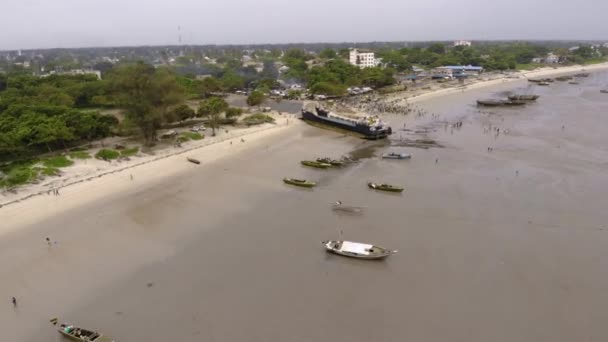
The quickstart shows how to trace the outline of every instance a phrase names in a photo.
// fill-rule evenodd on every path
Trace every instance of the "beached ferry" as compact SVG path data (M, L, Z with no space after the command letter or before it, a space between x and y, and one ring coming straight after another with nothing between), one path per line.
M392 129L388 124L384 122L377 116L368 115L364 117L356 118L338 115L322 108L316 105L313 110L306 106L302 107L302 119L320 123L359 133L368 139L381 139L385 138L392 133Z

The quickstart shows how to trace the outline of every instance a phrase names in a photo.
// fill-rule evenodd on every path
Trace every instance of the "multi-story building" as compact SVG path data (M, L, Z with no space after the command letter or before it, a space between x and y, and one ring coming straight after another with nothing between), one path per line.
M377 66L374 52L369 50L355 49L351 49L350 52L349 61L351 65L356 65L362 68L373 67Z

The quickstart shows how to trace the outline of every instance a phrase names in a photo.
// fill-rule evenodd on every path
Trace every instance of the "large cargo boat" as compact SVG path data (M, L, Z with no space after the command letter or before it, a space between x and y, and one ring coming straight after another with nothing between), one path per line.
M304 106L302 109L302 119L320 123L347 130L362 134L367 139L381 139L385 138L392 133L392 129L388 124L384 122L377 116L368 115L368 116L356 118L338 115L322 108L318 106L314 106L314 110L309 106Z

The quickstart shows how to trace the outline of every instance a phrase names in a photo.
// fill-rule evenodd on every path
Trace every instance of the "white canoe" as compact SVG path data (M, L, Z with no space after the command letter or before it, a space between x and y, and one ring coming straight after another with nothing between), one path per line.
M385 248L369 244L347 241L329 240L327 241L323 241L322 243L326 250L344 256L362 259L382 259L398 252L396 250L389 250Z

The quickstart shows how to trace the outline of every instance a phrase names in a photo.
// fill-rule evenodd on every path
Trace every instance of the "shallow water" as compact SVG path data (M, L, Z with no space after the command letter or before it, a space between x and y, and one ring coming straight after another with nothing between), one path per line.
M531 89L527 83L512 83L491 89L447 96L417 105L440 117L408 118L407 128L429 128L429 135L400 133L403 138L433 138L445 147L426 150L391 146L386 142L366 141L307 126L298 135L285 136L261 149L197 169L176 179L62 214L44 224L44 232L28 231L0 242L0 247L20 246L24 252L37 249L29 241L50 232L63 242L34 260L14 249L12 261L0 261L2 275L17 274L20 280L0 287L21 286L25 300L17 315L4 308L10 341L59 341L47 321L54 316L108 333L119 341L321 341L331 339L341 341L607 341L608 274L608 213L605 200L608 189L608 95L598 92L608 81L608 73L598 73L576 85L561 83ZM324 253L320 242L331 237L374 243L400 251L383 262L364 262ZM473 105L476 98L497 95L516 88L541 94L540 100L523 108L480 109ZM361 161L344 169L320 170L303 167L298 161L319 156L337 157L349 153ZM366 188L368 180L406 186L404 194L381 193ZM311 191L282 184L283 177L308 178L320 184ZM340 215L330 209L336 200L365 209L363 215ZM378 157L387 150L413 153L412 160L382 160ZM404 118L391 115L392 127L402 127ZM455 121L463 121L462 128L450 128ZM393 144L398 143L399 134L392 135ZM490 127L501 128L497 136Z

